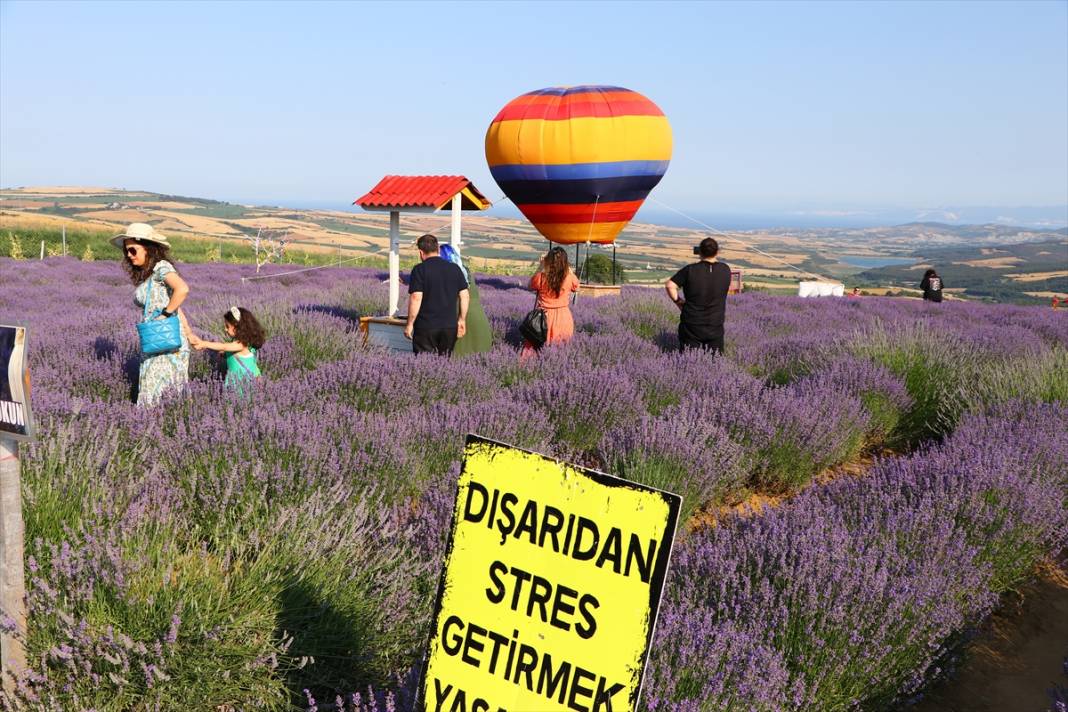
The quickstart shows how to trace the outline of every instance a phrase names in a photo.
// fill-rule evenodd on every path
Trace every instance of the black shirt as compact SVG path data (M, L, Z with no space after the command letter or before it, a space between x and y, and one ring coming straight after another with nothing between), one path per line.
M923 291L923 299L929 301L942 302L942 290L943 286L941 278L937 276L931 277L925 277L921 282L920 287Z
M433 256L413 267L409 281L409 294L419 292L423 293L420 309L413 327L422 330L456 328L458 319L458 297L460 292L468 288L467 282L458 266L438 256Z
M722 327L725 319L726 298L730 287L731 271L727 263L702 261L688 265L677 272L670 280L684 290L685 303L682 308L681 319L684 324L693 327Z

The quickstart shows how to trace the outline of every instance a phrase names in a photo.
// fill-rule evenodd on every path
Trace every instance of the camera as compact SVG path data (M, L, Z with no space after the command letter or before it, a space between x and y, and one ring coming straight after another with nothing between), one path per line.
M699 245L695 245L694 247L693 245L693 254L696 255L700 255L700 247Z

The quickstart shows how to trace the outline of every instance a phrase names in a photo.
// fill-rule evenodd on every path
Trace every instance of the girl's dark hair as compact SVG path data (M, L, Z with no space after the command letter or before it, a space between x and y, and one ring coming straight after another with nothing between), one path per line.
M265 331L256 318L247 309L239 307L240 319L235 319L233 315L229 310L224 313L224 320L235 327L234 340L241 343L247 348L261 349L266 339Z
M551 292L558 296L561 291L564 280L568 272L569 264L566 252L562 247L553 247L548 252L545 259L545 276L546 282Z
M130 275L133 283L139 285L151 276L156 265L161 261L170 261L169 248L159 243L151 241L134 240L134 242L144 248L147 254L144 265L140 267L133 265L128 254L126 254L124 244L123 255L124 267Z
M936 271L933 269L927 269L924 275L924 279L927 279L932 277L936 277L937 275Z

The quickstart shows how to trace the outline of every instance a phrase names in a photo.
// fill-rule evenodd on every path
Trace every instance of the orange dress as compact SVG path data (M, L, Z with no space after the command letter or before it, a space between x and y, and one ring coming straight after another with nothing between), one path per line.
M571 293L579 291L579 279L570 271L562 283L560 293L555 295L549 288L543 273L539 272L530 279L529 288L537 292L536 307L544 310L546 314L547 330L547 344L567 342L574 335L574 321L568 305ZM523 350L533 350L533 344L525 341Z

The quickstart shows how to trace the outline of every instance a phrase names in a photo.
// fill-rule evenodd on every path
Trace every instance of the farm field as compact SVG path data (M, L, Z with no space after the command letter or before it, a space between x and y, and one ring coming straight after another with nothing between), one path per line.
M574 307L577 337L529 362L519 362L517 326L531 299L518 278L479 276L480 292L498 343L490 353L455 361L381 354L362 345L356 318L384 311L387 293L380 270L333 268L242 284L248 264L179 264L192 289L186 312L200 335L221 337L222 313L234 303L253 310L270 333L260 359L265 376L247 397L223 389L216 361L194 352L190 388L153 410L132 405L138 360L132 287L117 263L57 258L23 261L0 258L0 322L29 325L34 410L41 437L22 450L31 669L12 700L32 709L158 710L407 710L426 638L464 437L469 431L680 493L685 506L641 698L645 710L888 710L905 708L954 665L975 629L1068 542L1068 311L956 302L933 305L905 299L809 300L752 293L730 298L725 357L674 353L676 312L659 292L627 287L620 298L581 300Z
M1027 303L1049 302L1046 293L1068 296L1064 271L1068 264L1066 230L1029 229L999 225L948 225L937 223L913 223L878 228L836 229L777 228L719 233L723 260L744 272L748 286L783 294L797 293L797 279L817 276L861 287L870 294L912 294L924 269L933 262L962 298ZM67 227L68 231L115 233L131 221L146 221L168 236L215 245L226 254L241 252L248 242L243 238L261 228L289 236L294 261L318 264L334 258L366 266L388 254L388 215L342 210L315 210L233 204L207 199L100 188L28 187L0 190L0 234ZM466 213L463 217L464 254L479 271L518 275L531 271L547 243L526 220L483 213ZM692 258L692 246L709 233L703 229L635 222L627 226L617 240L616 256L628 282L658 284ZM427 230L448 233L448 211L430 215L401 214L402 260L415 261L414 239ZM887 267L863 268L849 261L887 259L904 262ZM612 255L611 246L591 245L591 254ZM33 255L38 243L27 237L25 253ZM0 243L0 256L8 253Z

